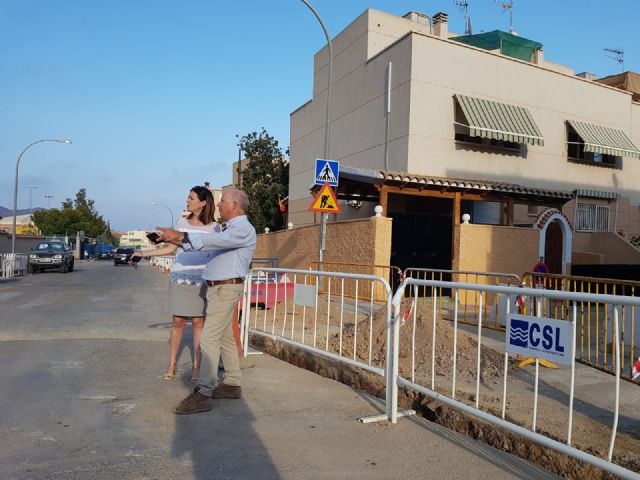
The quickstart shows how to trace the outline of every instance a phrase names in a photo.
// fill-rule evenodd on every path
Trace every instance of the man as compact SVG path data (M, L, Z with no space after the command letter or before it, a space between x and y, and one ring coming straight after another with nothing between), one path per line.
M201 378L193 392L181 401L172 411L177 414L190 414L209 411L212 407L211 399L230 398L237 399L241 397L241 374L237 348L233 332L233 312L243 292L244 277L248 274L253 253L256 246L256 233L246 216L248 201L246 193L236 189L229 189L224 191L218 206L222 219L226 221L226 228L219 232L188 234L167 228L157 227L161 233L160 240L181 246L186 249L205 250L213 250L211 259L206 266L202 277L208 284L207 298L208 306L206 320L201 336L200 346L202 351ZM225 369L225 377L216 386L219 358L221 354Z

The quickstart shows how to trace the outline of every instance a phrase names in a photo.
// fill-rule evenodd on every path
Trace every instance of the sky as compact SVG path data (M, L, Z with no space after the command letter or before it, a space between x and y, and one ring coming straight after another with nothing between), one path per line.
M32 194L32 207L57 207L82 187L114 230L148 229L171 223L169 208L177 218L191 187L209 181L213 187L231 184L232 162L238 159L238 137L265 128L285 151L289 143L289 114L312 97L313 55L325 45L325 37L317 20L301 0L0 0L0 131L0 206L12 208L16 160L23 149L37 139L72 139L72 145L45 142L31 147L20 160L18 208L29 208L29 190L24 185L37 185ZM625 69L640 72L640 37L637 31L639 0L514 0L513 25L520 36L544 43L545 59L602 76L621 72L620 65L605 55L604 48L624 49ZM449 13L449 30L464 33L463 11L450 0L311 0L333 37L369 7L401 16L411 10L431 15L441 10ZM509 29L509 17L495 0L468 0L474 32Z

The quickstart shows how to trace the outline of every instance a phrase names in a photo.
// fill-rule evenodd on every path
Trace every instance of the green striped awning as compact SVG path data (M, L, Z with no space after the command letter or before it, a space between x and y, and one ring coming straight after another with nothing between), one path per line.
M582 139L584 143L584 151L603 154L632 157L640 159L640 152L638 149L626 135L625 133L620 130L615 129L572 120L568 120L568 122Z
M455 97L462 110L467 121L471 136L478 136L486 138L543 146L544 140L540 131L531 114L526 108L468 96L456 94Z
M599 198L602 199L620 199L622 195L616 192L603 191L584 189L576 189L574 192L577 197Z

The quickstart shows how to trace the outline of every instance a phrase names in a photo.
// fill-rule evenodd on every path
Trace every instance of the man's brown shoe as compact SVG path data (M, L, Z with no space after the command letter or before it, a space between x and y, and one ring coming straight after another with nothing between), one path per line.
M179 404L171 409L172 412L176 414L192 414L209 411L212 409L211 398L201 394L198 392L194 392L185 397Z
M241 399L241 386L236 386L228 385L222 382L220 382L217 386L212 392L211 399L222 399L224 398L229 399Z

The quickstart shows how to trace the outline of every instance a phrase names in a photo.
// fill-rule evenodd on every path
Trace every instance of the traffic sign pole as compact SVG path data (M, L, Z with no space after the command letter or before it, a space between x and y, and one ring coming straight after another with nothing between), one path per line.
M326 159L316 159L316 165L314 183L321 185L328 183L329 185L337 187L339 176L339 164L337 161L333 161ZM320 224L319 253L318 257L319 269L322 270L322 263L324 260L324 255L326 248L326 233L328 217L328 213L322 212L320 215ZM328 156L328 145L325 141L325 157ZM328 126L329 119L327 119L327 130Z
M324 212L320 213L320 217L321 215L320 222L320 241L318 261L319 263L319 269L323 270L324 253L326 248L326 230L328 218L328 214Z

